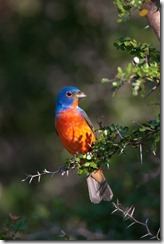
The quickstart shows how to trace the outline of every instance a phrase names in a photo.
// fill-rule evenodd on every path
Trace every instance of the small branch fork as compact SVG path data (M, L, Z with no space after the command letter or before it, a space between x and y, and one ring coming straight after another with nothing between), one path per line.
M145 227L146 231L146 235L145 233L144 235L140 237L141 239L149 236L151 240L152 239L160 240L159 233L160 235L160 227L158 230L155 236L150 230L148 224L148 220L147 218L145 222L142 222L136 219L133 215L134 215L135 207L132 206L128 208L124 209L124 207L121 207L121 205L117 199L117 203L114 203L113 201L113 206L115 207L114 212L113 210L112 214L116 212L120 212L122 213L125 220L129 219L133 222L131 224L126 227L128 228L135 224L139 224Z

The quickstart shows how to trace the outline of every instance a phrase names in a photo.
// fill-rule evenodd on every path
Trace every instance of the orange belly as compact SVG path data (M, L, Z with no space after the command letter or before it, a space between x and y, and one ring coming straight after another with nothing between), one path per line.
M89 151L90 151L92 145L96 138L91 128L83 117L78 113L73 113L75 112L71 110L67 110L60 113L56 119L55 124L56 129L61 140L64 146L71 154L80 153L85 153Z

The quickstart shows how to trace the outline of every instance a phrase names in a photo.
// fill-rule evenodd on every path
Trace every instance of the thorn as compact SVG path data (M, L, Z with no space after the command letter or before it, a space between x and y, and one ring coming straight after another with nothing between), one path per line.
M147 224L149 220L148 217L145 222Z
M132 209L133 212L133 206L131 206L131 207L126 209L124 213L124 218L128 217L126 218L129 219L127 218L132 217L131 213L130 213Z
M123 221L125 221L129 219L129 216L125 216L123 219Z
M33 179L32 175L29 181L29 183L30 185Z
M160 230L160 228L159 228L157 233L156 236L157 240L160 240L159 236Z
M146 94L144 98L146 98L153 92L157 89L160 84L159 82L158 84L153 87L147 94L147 96Z
M119 155L121 155L123 153L126 146L126 143L121 150Z
M122 214L124 214L124 219L127 220L128 219L128 215L129 215L128 211L126 211Z
M134 213L135 209L135 207L133 207L131 214L130 213L131 217L132 217Z
M114 214L117 210L116 208L114 211L113 210L111 214Z
M115 125L115 128L117 132L121 139L123 139L122 135L121 134Z
M132 223L126 227L128 228L135 224L135 222Z
M108 162L107 165L106 165L108 169L108 171L110 167Z
M146 234L139 238L141 239L145 237L151 235L148 233Z
M130 213L132 209L133 212L133 206L131 206L128 210L127 208L127 213L131 215Z
M113 201L112 203L115 208L117 208L117 206Z
M40 174L38 177L38 182L40 182L41 176Z
M139 145L140 153L140 155L141 165L143 162L142 149L142 144Z
M140 127L142 126L142 125L135 121L133 121L134 124Z
M49 173L51 172L45 169L44 170L43 172L45 173Z
M117 200L117 205L120 206L121 205L118 199Z
M66 234L64 230L61 229L61 233L65 235Z
M148 25L143 28L146 29L150 27L149 25Z
M37 175L35 176L38 176L38 182L40 182L40 179L41 175L39 171L37 171Z

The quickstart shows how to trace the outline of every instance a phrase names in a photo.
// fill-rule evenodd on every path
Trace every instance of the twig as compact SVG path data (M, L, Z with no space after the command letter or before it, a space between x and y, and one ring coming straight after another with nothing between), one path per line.
M117 211L122 213L125 220L129 219L133 222L131 224L126 227L128 228L135 224L139 224L145 227L146 231L146 235L145 233L144 235L140 237L141 239L146 237L149 236L151 240L152 239L155 239L160 240L159 236L160 230L160 228L158 231L155 236L150 230L148 224L148 220L147 218L145 222L142 222L136 219L133 215L134 215L135 207L132 206L128 208L120 207L121 205L117 199L117 203L114 203L113 201L113 206L115 207L114 212L113 210L112 214L116 212L117 212Z
M143 163L143 159L142 148L142 144L139 145L140 154L140 158L141 164Z
M69 160L64 164L66 165L61 166L55 171L49 171L46 169L45 169L40 173L38 170L36 174L26 174L26 178L22 179L21 181L23 182L27 180L29 180L29 184L31 183L34 178L38 178L38 182L40 182L41 176L48 174L50 174L52 178L55 174L60 173L63 177L63 175L67 174L68 176L70 168L71 169L75 169L73 168L77 167L78 163L76 156L78 155L78 154L70 160Z
M31 175L33 174L26 174L26 178L22 179L21 182L23 182L27 180L29 180L29 184L31 183L34 178L38 178L38 182L40 182L41 176L42 176L46 174L50 174L52 178L55 174L60 173L62 174L60 175L64 175L66 172L67 176L69 171L65 166L61 166L60 168L59 166L59 169L55 171L49 171L46 169L45 169L40 173L38 170L37 174Z
M139 122L133 121L133 123L139 127L142 127L144 125L137 123ZM155 130L147 126L146 129L147 130L154 132Z
M120 132L116 126L115 127L115 128L117 132L118 136L119 134L120 139L124 139L123 138Z
M159 82L157 85L153 86L151 90L146 94L144 98L146 98L156 90L160 84Z

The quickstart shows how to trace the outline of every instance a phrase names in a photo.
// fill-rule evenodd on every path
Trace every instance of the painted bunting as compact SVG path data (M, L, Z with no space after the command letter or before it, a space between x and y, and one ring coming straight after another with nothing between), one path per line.
M65 148L73 155L80 153L84 153L91 152L93 144L96 138L93 127L91 121L87 115L84 110L81 109L78 105L79 99L86 97L86 95L76 87L69 86L62 89L59 93L57 97L56 105L55 118L55 127L58 135ZM112 190L107 182L101 169L99 169L92 172L87 178L87 182L90 200L94 203L98 203L102 200L106 201L110 201L113 196Z

